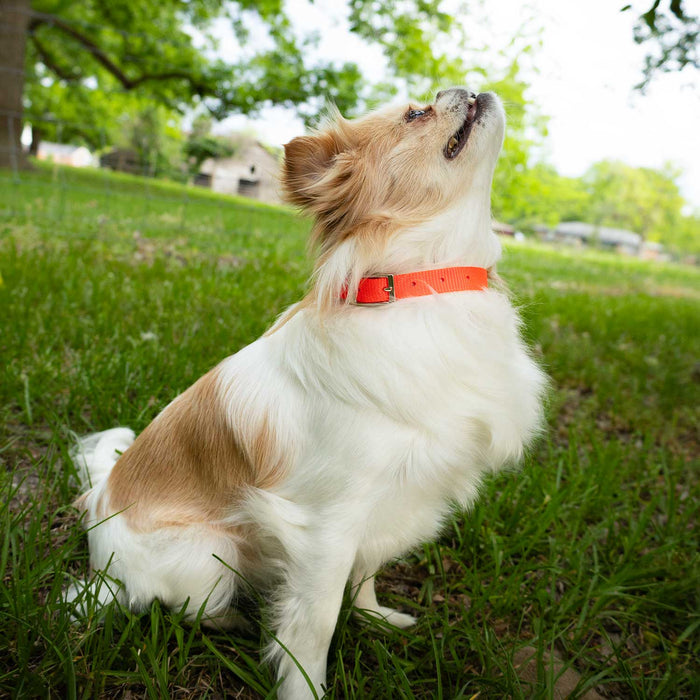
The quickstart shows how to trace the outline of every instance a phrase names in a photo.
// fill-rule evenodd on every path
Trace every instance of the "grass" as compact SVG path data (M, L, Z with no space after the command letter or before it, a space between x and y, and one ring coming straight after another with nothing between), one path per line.
M386 632L360 624L344 605L329 658L330 698L434 698L573 697L676 698L700 696L698 589L698 449L700 274L697 269L643 263L603 254L559 251L533 246L509 246L500 269L520 304L531 344L552 378L548 432L518 470L490 479L472 512L454 517L441 539L389 565L377 580L382 601L421 616L414 630ZM257 337L283 308L301 295L310 266L303 255L308 224L285 210L110 173L44 167L20 179L0 171L0 485L0 697L270 697L275 683L259 654L261 633L215 633L183 623L181 614L165 610L156 602L140 617L112 607L102 622L73 625L59 599L67 581L87 572L87 544L71 502L76 495L67 458L71 435L123 424L141 430L165 404L219 360Z

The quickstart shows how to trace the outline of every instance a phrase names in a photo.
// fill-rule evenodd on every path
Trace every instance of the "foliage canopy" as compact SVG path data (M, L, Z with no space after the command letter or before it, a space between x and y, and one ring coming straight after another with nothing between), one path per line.
M647 49L643 79L636 87L642 91L646 89L656 72L682 71L687 65L700 70L700 59L698 55L698 43L700 39L700 18L685 11L683 0L653 0L652 6L638 17L634 30L634 39L639 44L643 44ZM622 11L632 11L632 4L623 6Z
M291 24L282 0L157 0L134 3L129 0L34 0L29 23L26 62L25 112L28 119L40 120L52 116L63 122L77 122L81 137L95 144L95 125L110 123L121 110L130 93L138 93L178 114L198 105L218 120L232 113L251 114L266 105L294 107L307 121L313 119L323 105L317 96L333 101L343 113L352 113L363 95L369 96L368 83L354 62L335 63L313 57L320 36L310 32L300 36ZM462 60L432 49L454 29L454 19L441 10L442 0L349 0L349 29L367 42L379 45L385 57L389 76L427 88L445 78L464 79ZM238 57L228 61L216 56L222 25L231 26L237 45L226 52Z

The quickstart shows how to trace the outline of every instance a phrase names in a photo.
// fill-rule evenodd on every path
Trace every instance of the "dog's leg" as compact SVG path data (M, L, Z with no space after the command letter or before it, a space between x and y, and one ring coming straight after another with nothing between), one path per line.
M417 619L412 616L378 604L374 584L374 576L363 575L358 573L353 576L353 585L351 593L353 597L353 605L360 611L365 612L393 626L400 628L406 628L414 625Z
M277 609L276 642L271 645L270 654L278 662L278 679L283 679L277 693L280 700L302 700L324 696L322 686L326 681L326 671L328 650L337 621L345 586L352 566L352 556L343 545L337 544L332 552L325 549L325 556L319 547L303 562L294 562L287 572L286 582L277 598ZM300 665L308 679L299 669Z

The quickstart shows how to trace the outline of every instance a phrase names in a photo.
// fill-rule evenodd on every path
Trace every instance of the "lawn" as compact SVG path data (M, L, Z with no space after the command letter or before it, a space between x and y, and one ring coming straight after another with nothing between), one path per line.
M390 564L379 576L380 599L421 617L412 631L386 631L359 623L344 605L329 658L330 698L438 698L571 697L650 698L700 697L698 479L700 380L700 270L634 261L608 254L567 251L508 244L500 269L522 310L528 338L552 379L547 432L519 468L490 479L473 511L454 516L441 539ZM286 306L302 295L310 267L304 251L309 224L287 210L105 172L43 167L19 179L0 171L0 490L0 697L267 697L275 684L258 653L263 630L229 634L190 626L156 603L140 617L112 607L103 619L74 625L59 600L69 578L87 573L87 542L71 503L77 493L67 455L72 435L126 424L139 431L178 393L221 359L256 338Z

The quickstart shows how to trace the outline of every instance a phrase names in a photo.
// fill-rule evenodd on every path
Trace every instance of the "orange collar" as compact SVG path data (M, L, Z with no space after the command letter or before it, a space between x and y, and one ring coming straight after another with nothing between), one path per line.
M357 295L354 304L367 306L387 303L399 299L423 296L432 294L486 289L488 285L488 276L487 269L479 267L451 267L403 274L385 274L363 278L359 282ZM347 299L347 288L341 294L342 299Z

